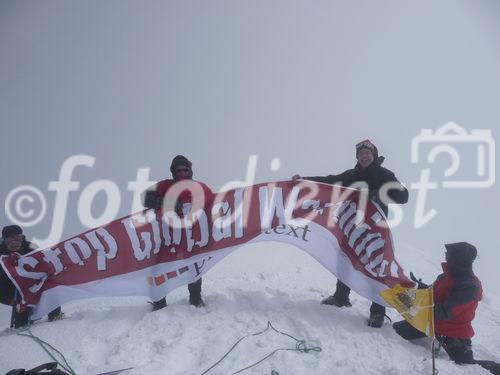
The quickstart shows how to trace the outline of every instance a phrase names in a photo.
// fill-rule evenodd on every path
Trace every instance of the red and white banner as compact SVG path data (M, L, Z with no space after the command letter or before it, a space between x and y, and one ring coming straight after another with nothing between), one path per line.
M357 190L307 181L296 184L287 181L259 184L214 195L211 212L193 198L193 204L184 205L185 216L180 217L172 210L146 210L114 221L105 226L85 232L49 248L32 252L15 260L4 255L1 259L2 266L19 290L25 304L34 306L33 319L39 318L58 306L75 299L104 296L145 295L156 301L179 286L195 281L229 253L245 243L264 241L285 242L294 245L308 253L360 295L381 304L386 304L379 296L379 291L399 284L410 287L414 285L406 276L394 256L391 234L382 211Z

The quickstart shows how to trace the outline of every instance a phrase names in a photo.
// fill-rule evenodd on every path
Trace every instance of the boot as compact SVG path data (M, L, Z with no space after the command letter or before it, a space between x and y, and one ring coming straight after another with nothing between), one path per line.
M370 317L367 322L368 326L375 328L380 328L383 324L385 316L386 311L385 307L374 302L372 302L372 304L370 308Z
M164 298L161 299L152 303L153 307L152 311L156 311L162 309L167 306L166 299Z
M14 319L14 328L19 328L27 326L29 323L29 312L27 309L26 311L20 312L16 312Z
M333 305L339 307L352 307L352 305L350 302L348 297L345 299L341 299L339 298L335 295L330 295L330 296L326 298L321 301L321 304L329 305Z
M206 305L205 304L201 297L202 282L201 278L196 281L192 283L188 284L189 298L189 303L194 306L198 307L202 307Z
M60 307L52 311L48 314L48 319L50 322L63 319L65 315L62 311Z
M206 305L201 297L201 295L196 295L192 294L189 298L189 303L194 306L197 307L202 307Z
M367 322L367 325L374 328L381 328L383 324L385 315L371 313L370 316L370 317Z
M339 307L351 307L352 305L349 300L350 288L339 280L337 280L336 289L334 294L322 300L321 304L332 305Z

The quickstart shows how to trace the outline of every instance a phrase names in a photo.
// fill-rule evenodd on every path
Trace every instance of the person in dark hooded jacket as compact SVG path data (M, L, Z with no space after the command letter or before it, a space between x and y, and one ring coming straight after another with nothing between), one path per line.
M368 194L369 198L377 203L387 217L388 211L388 204L393 203L403 204L407 203L409 195L407 190L397 179L392 171L381 166L384 160L384 157L378 155L378 149L371 141L367 139L356 144L356 157L357 161L356 166L337 175L319 176L302 178L312 181L344 186L347 187L360 182L365 182L368 186ZM332 305L339 307L348 307L352 306L349 299L350 288L338 279L335 293L322 301L323 304ZM367 323L370 327L380 328L383 324L385 313L385 307L374 302L371 306L370 311L370 317ZM391 201L385 201L381 198L379 193L383 186L388 183L393 183L392 188L386 192ZM302 177L295 175L291 178L295 181Z
M213 194L210 188L203 183L192 179L193 175L192 164L185 156L178 155L171 161L170 171L172 175L172 179L166 179L159 182L147 189L143 194L143 205L147 208L152 208L156 209L163 208L173 208L180 218L184 216L183 208L185 204L192 203L193 198L188 190L182 191L179 196L176 202L165 202L165 195L170 188L177 182L183 180L191 180L201 188L203 192L204 207L207 212L210 213L213 198ZM201 296L202 280L200 277L198 280L192 283L188 284L189 296L189 301L191 305L198 307L204 306L205 304ZM161 309L166 306L166 298L161 299L153 302L153 311Z
M436 338L448 355L451 360L458 364L478 364L496 375L500 375L500 364L489 360L474 360L471 338L475 335L472 325L478 305L482 298L483 292L481 282L474 273L472 265L477 256L477 248L466 242L445 244L446 254L446 262L442 263L443 273L439 275L432 285L434 300L434 327ZM407 340L412 340L427 337L424 333L416 329L405 320L393 324L394 331ZM428 285L412 277L418 284L418 288L428 288Z
M14 307L13 316L13 326L16 328L24 326L29 323L30 308L20 309L18 294L14 285L1 266L0 269L0 303ZM2 238L0 244L0 256L24 255L38 248L35 245L27 240L23 234L22 228L17 225L9 225L2 228ZM61 319L64 315L59 307L48 314L49 321Z

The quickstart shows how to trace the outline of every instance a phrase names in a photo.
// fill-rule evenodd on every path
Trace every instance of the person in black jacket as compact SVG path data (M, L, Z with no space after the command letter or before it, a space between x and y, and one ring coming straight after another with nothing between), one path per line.
M357 164L353 169L349 169L338 175L334 175L311 177L306 177L303 179L325 183L346 186L350 186L358 182L365 182L368 186L368 197L379 205L387 217L388 211L388 204L392 203L405 204L408 200L409 195L407 189L398 181L393 172L381 166L385 158L379 157L377 147L369 140L365 140L356 144L356 154ZM338 279L335 293L322 301L323 304L348 307L352 306L349 300L350 288ZM367 324L372 327L379 328L382 326L385 314L385 307L376 303L372 303L370 310L370 317ZM386 192L390 201L385 201L381 198L379 193L381 188L388 183L392 183L393 187ZM291 178L295 181L302 177L295 175Z
M20 299L14 285L5 272L0 266L0 303L14 307L12 324L16 328L27 325L29 321L30 309L19 310L17 306ZM32 243L26 240L21 228L17 225L9 225L2 228L2 237L0 243L0 255L4 255L8 256L11 254L16 253L20 255L24 255L38 248ZM57 320L62 318L64 314L63 315L60 306L48 314L49 321Z

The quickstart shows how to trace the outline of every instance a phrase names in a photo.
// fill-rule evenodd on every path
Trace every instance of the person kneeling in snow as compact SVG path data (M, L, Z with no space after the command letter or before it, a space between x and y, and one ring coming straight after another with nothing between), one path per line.
M19 302L18 294L14 285L5 272L0 266L0 303L7 305L13 306L13 312L12 323L13 327L18 328L27 325L29 322L30 309L22 306ZM36 246L27 240L23 234L22 228L16 225L5 226L2 230L2 238L0 244L0 255L13 256L15 257L26 254L36 249ZM61 311L60 306L48 314L49 321L61 319L64 315Z
M459 364L475 364L471 343L474 332L471 323L475 316L475 312L479 302L482 298L482 287L480 281L473 272L472 265L477 255L477 249L472 245L465 242L446 244L446 262L442 263L443 273L439 275L433 285L435 331L436 337L451 359ZM427 336L412 326L406 321L402 321L392 324L395 331L405 339L411 340ZM419 281L418 289L427 288L427 285Z

